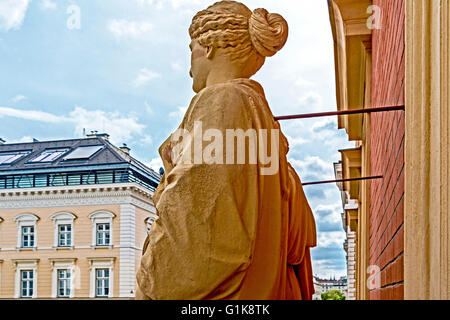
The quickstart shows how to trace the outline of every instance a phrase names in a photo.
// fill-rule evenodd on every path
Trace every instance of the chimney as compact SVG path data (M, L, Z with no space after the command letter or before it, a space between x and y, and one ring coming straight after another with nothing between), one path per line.
M123 146L119 148L121 150L128 155L130 154L131 149L124 143L123 142Z
M0 138L0 145L2 145L6 143L6 141L4 139Z
M87 138L101 138L105 140L109 140L109 134L105 133L100 133L99 135L98 131L91 131L91 133L86 135Z

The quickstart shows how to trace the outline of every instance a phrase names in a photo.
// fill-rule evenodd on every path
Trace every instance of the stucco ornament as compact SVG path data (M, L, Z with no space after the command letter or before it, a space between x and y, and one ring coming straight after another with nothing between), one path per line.
M288 34L288 25L281 15L270 13L264 9L249 10L244 4L232 1L221 1L196 14L189 29L191 40L191 73L195 95L179 127L161 146L159 150L166 171L153 197L158 216L145 242L140 267L137 274L137 299L312 299L313 289L310 249L316 245L315 221L298 176L287 160L288 143L270 109L260 84L250 79L263 65L266 57L272 56L285 45Z

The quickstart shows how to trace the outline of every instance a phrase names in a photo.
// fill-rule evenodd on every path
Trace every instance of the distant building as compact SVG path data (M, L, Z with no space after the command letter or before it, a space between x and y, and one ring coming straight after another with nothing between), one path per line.
M347 300L356 300L356 251L356 239L355 234L357 229L358 203L356 200L351 200L348 192L344 188L344 183L336 183L341 193L341 197L343 206L342 221L343 228L346 233L346 239L343 246L346 253L347 271L347 291L345 295ZM342 169L342 162L334 163L335 176L337 180L343 180Z
M331 290L336 290L340 291L343 295L347 297L347 279L346 277L342 277L338 279L322 279L318 277L314 276L314 280L315 292L313 299L314 300L321 300L321 294L325 293Z
M11 144L0 143L0 298L129 298L135 295L135 276L142 252L142 248L146 235L157 216L152 199L154 191L160 180L160 175L129 155L131 150L125 146L119 149L108 141L108 134L92 134L84 139L80 139Z

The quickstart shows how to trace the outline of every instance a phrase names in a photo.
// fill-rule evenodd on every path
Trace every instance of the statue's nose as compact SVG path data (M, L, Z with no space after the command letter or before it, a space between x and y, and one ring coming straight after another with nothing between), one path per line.
M192 79L193 77L192 70L190 70L189 74Z

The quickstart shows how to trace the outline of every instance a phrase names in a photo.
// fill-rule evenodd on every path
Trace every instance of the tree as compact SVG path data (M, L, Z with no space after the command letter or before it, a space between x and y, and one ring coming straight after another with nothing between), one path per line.
M322 294L321 295L322 300L345 300L345 295L341 292L338 290L330 290Z

